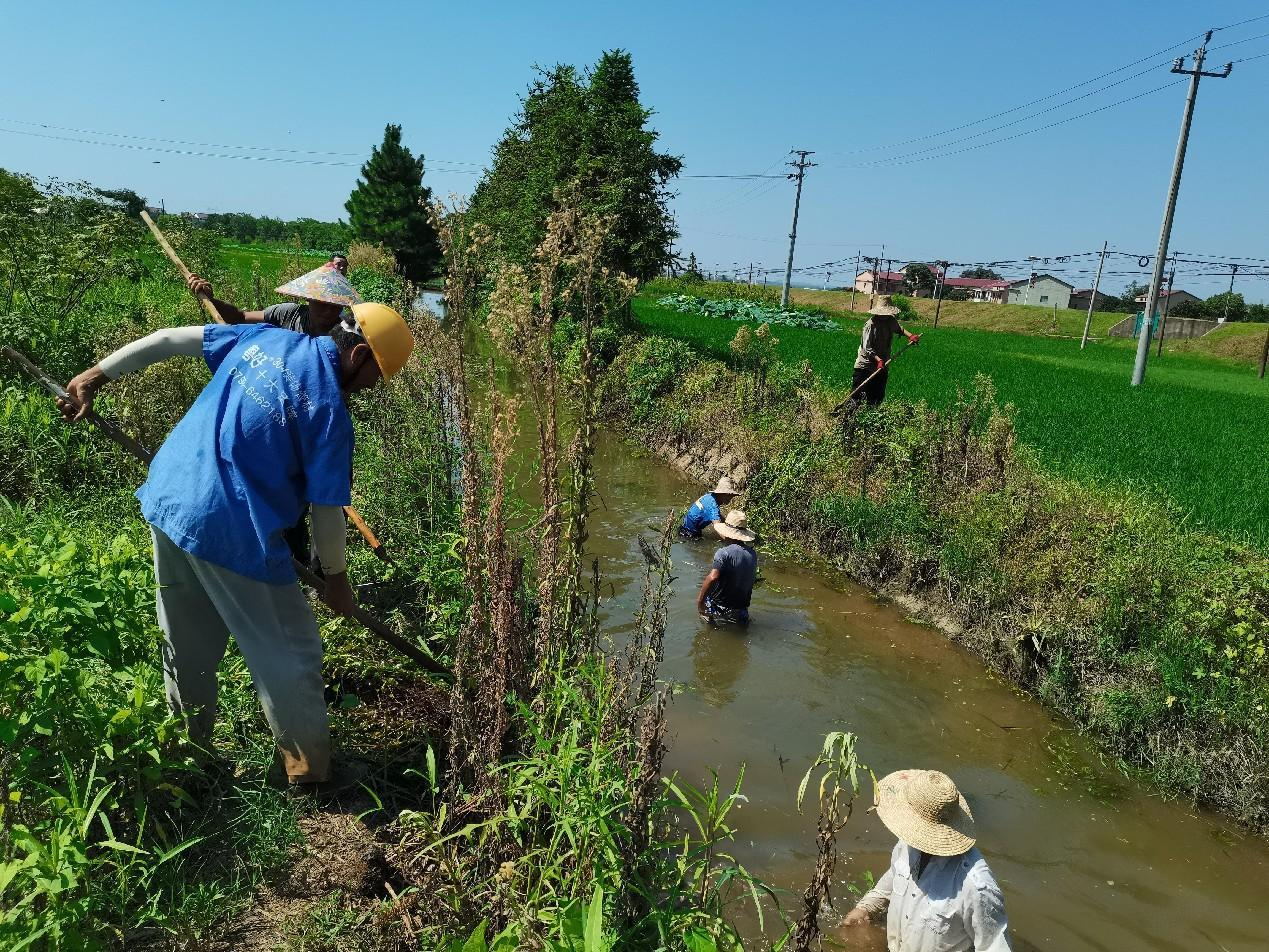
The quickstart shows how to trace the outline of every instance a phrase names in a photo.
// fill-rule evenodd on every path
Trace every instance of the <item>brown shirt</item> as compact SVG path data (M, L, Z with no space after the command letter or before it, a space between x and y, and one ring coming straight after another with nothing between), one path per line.
M870 369L875 367L876 357L885 360L890 359L893 337L902 331L897 317L872 315L863 327L860 345L854 367L858 369Z

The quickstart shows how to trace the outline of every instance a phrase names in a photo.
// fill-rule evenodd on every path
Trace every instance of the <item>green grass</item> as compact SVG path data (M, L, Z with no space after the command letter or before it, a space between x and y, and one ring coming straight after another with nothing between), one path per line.
M891 376L889 395L944 407L981 372L993 378L1001 398L1015 406L1017 431L1047 469L1059 475L1136 490L1172 502L1199 525L1262 546L1269 544L1269 495L1266 491L1266 448L1269 444L1269 382L1257 380L1254 370L1199 356L1168 354L1150 365L1145 387L1130 388L1131 348L1096 344L1081 352L1077 341L966 329L926 328L920 348L898 360ZM844 318L842 334L787 327L777 329L779 358L795 365L807 360L827 385L849 386L861 322ZM680 314L640 297L634 304L637 320L649 332L685 340L713 356L727 358L736 322Z

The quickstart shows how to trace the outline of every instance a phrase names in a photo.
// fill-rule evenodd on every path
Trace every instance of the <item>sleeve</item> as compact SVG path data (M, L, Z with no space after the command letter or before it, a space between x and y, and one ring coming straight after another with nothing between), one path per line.
M893 863L869 891L857 902L856 907L864 910L872 917L879 917L887 911L893 890Z
M243 324L237 325L210 324L202 327L202 355L210 370L215 373L228 354L237 346L243 335L255 332L258 328L252 325Z
M180 355L198 357L203 351L203 327L192 326L159 330L138 340L123 346L99 362L100 368L111 381L129 373L137 371L171 357Z
M703 513L707 521L712 522L720 521L721 517L720 510L716 499L712 493L707 493L700 499Z
M713 555L712 568L721 572L725 571L730 567L730 563L724 548L718 548Z
M266 307L262 312L263 316L263 322L278 327L286 329L289 321L302 306L294 302L284 302Z
M861 349L865 355L871 359L875 359L877 355L873 349L874 343L875 326L873 318L869 318L863 329L861 337Z
M1007 923L1002 894L994 878L966 884L970 894L966 906L965 919L966 929L972 941L975 952L1012 952L1007 937Z
M311 523L313 544L324 572L328 574L336 574L346 571L346 547L347 531L345 514L341 506L313 505L311 512Z
M304 421L300 434L301 462L306 484L306 501L316 506L348 506L351 502L351 481L353 450L353 436L351 422L341 402L337 407L318 407L310 418Z

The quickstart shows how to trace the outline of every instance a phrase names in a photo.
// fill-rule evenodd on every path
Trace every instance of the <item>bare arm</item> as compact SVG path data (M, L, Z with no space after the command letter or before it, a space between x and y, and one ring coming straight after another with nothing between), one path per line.
M697 612L702 615L706 613L706 598L713 585L719 580L720 576L719 570L715 568L711 568L710 572L706 575L698 594L697 601Z
M863 923L874 917L879 917L887 911L893 890L893 867L892 865L870 891L863 896L843 921L843 925L849 926Z
M244 311L230 302L224 301L214 297L211 284L197 275L191 275L187 282L187 286L195 297L207 297L215 307L226 324L259 323L264 322L264 311Z

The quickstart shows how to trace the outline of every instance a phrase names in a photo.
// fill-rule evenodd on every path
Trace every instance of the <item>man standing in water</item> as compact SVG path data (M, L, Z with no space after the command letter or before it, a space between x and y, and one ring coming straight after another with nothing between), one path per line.
M886 914L888 952L1010 952L1002 893L985 860L975 846L973 816L951 778L939 771L903 770L884 777L877 785L877 815L899 840L892 852L890 868L844 919L841 933Z
M716 528L723 523L720 507L728 505L738 493L733 481L728 476L723 476L712 491L704 494L689 507L682 522L679 532L681 538L692 540L700 539L705 528L712 525Z
M888 377L887 363L891 357L893 336L897 333L906 336L910 345L915 345L920 336L907 332L897 320L901 310L892 304L889 297L883 297L868 312L870 316L863 328L856 359L851 387L855 401L866 400L869 406L878 406L884 398Z
M191 275L187 280L187 288L197 297L208 296L227 324L263 323L314 336L325 336L338 323L343 309L362 303L361 298L333 260L277 288L277 293L302 299L303 303L289 302L275 304L258 311L244 311L232 303L214 298L211 284L197 275Z
M726 544L715 551L711 568L702 583L697 600L697 612L703 619L712 623L730 623L744 626L749 623L749 607L757 573L757 557L753 545L757 535L749 530L745 513L737 509L728 514L726 521L715 523L715 529Z

